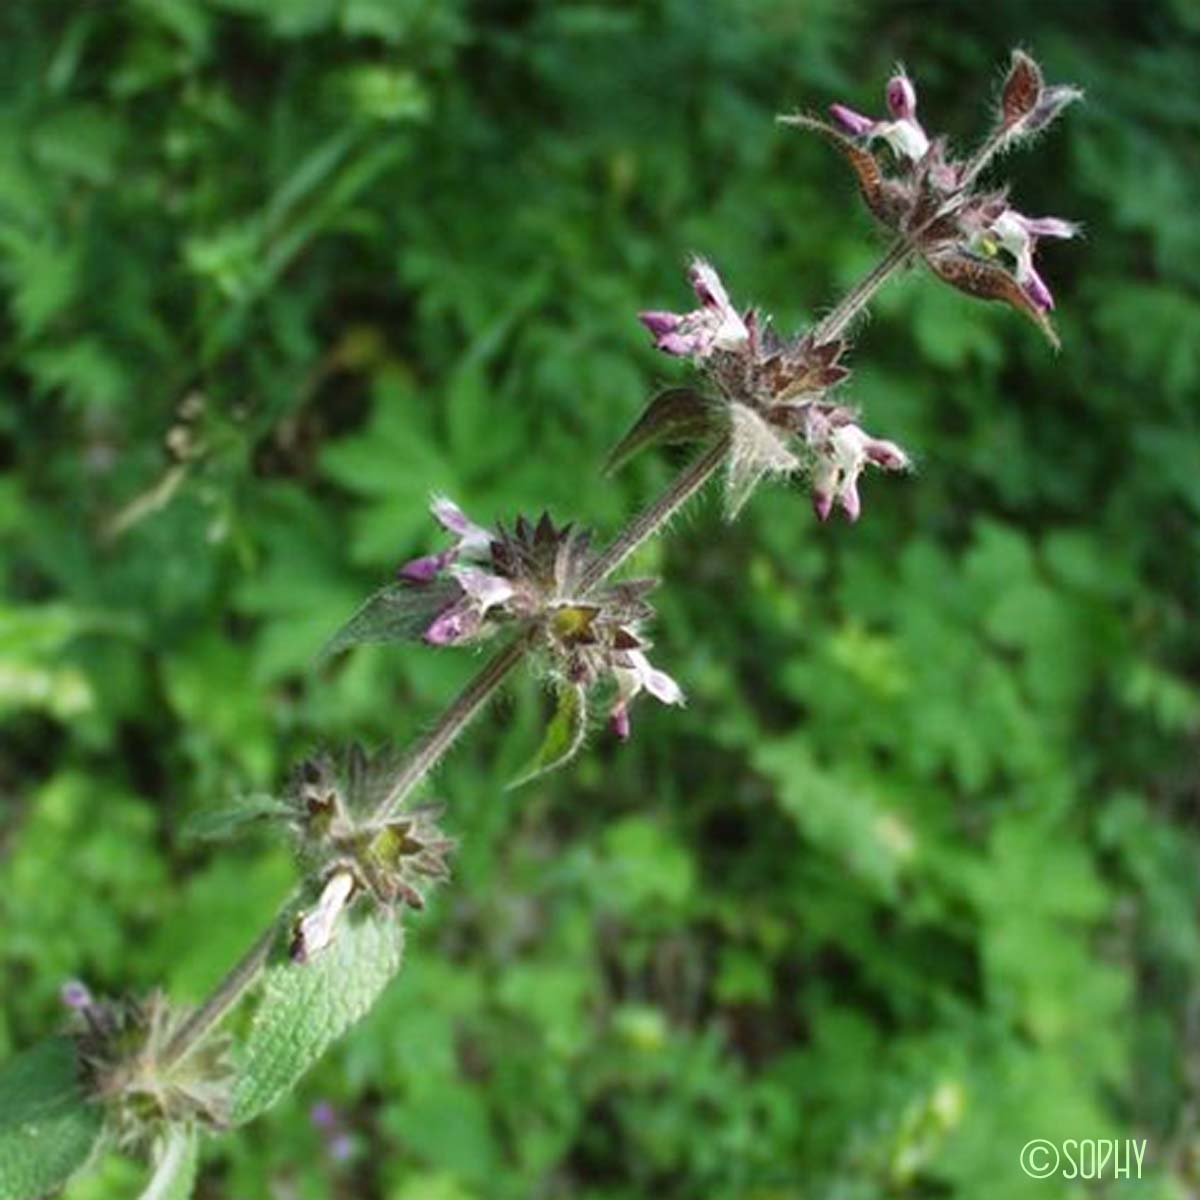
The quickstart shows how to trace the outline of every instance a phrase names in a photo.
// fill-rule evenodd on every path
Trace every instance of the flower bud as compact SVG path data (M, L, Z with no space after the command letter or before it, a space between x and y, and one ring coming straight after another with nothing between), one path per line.
M839 103L834 103L829 106L829 113L853 136L859 137L869 135L874 128L875 122L871 119Z
M917 105L917 99L914 84L902 73L892 77L887 84L886 93L887 106L894 117L900 120L909 120L915 117Z

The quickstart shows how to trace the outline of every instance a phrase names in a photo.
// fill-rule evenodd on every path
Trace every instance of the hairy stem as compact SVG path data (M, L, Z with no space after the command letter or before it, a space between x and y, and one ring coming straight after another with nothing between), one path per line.
M874 268L855 285L837 305L814 329L811 336L815 345L835 339L867 305L883 284L907 262L914 249L909 237L900 237L893 244Z
M634 552L659 532L682 507L705 486L726 460L729 449L728 436L721 436L708 450L682 471L657 499L631 520L614 541L592 563L580 581L580 590L585 595L615 572Z
M436 722L406 756L388 792L375 811L375 819L385 819L395 813L446 754L473 719L479 714L531 649L527 633L515 637L483 665ZM655 535L713 478L727 458L730 442L724 434L676 476L659 497L634 517L592 564L579 583L584 596L620 568L630 556ZM281 916L227 975L204 1004L181 1027L167 1048L167 1062L177 1062L207 1036L250 988L265 965L281 921ZM898 239L872 271L858 283L813 332L815 341L826 341L840 333L914 251L910 240Z
M522 633L489 659L475 676L470 680L428 733L423 736L406 757L388 792L378 806L374 815L378 819L385 819L396 811L413 790L437 764L472 720L485 706L515 667L522 661L529 649L528 637Z
M219 983L207 1000L182 1023L169 1042L164 1053L161 1066L168 1067L182 1060L210 1034L237 1004L257 979L269 956L283 921L282 914L275 918L267 929Z

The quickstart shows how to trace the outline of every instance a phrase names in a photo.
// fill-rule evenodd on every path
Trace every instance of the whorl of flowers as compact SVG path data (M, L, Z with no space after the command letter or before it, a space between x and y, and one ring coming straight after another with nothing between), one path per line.
M671 677L649 664L644 626L654 615L646 596L657 585L654 579L625 580L588 588L584 581L593 559L591 534L570 524L558 527L546 513L535 523L520 515L511 528L483 529L445 497L436 497L430 506L434 519L457 539L447 550L406 563L397 574L404 585L419 590L450 579L457 590L424 630L424 640L435 647L474 642L506 624L526 627L534 647L542 651L557 684L588 690L607 679L616 685L616 697L610 708L611 725L621 738L629 735L629 702L643 690L665 704L681 705L684 693Z
M684 315L652 311L639 316L665 354L690 357L713 387L707 390L673 389L655 398L613 456L618 464L649 442L723 433L728 437L728 513L734 517L765 475L807 474L816 512L823 521L837 505L853 522L860 514L859 478L868 464L892 471L906 469L910 460L897 444L869 436L858 424L854 410L831 400L831 392L851 375L841 361L848 344L839 338L819 342L810 334L781 339L756 309L737 314L714 267L699 258L692 263L688 275L702 307Z
M218 1129L228 1126L234 1074L228 1038L216 1037L185 1058L177 1060L168 1051L171 1038L181 1023L181 1015L171 1010L162 991L153 991L146 999L97 1000L81 982L71 981L61 991L62 1002L74 1014L70 1031L75 1042L82 1080L88 1094L107 1108L110 1130L118 1146L127 1149L145 1148L160 1134L165 1123L197 1124Z
M306 760L295 770L283 809L304 857L315 866L313 877L319 894L316 904L293 919L289 954L295 962L306 962L331 943L343 913L362 897L391 912L401 905L420 910L425 907L425 889L450 877L446 859L456 844L443 834L438 824L441 808L422 805L392 817L376 817L395 769L395 755L383 750L371 758L354 745L339 764L325 754Z
M962 160L951 157L945 136L929 136L917 117L917 88L902 70L888 81L885 100L890 117L876 120L836 102L829 107L835 125L807 115L786 116L785 122L822 133L841 151L855 172L865 204L884 226L906 237L929 266L942 280L975 297L1002 301L1030 316L1054 342L1056 336L1046 314L1055 307L1052 292L1033 261L1040 240L1074 238L1080 226L1058 217L1028 217L1011 204L1006 189L976 187L979 170L999 150L1040 133L1083 93L1071 86L1046 86L1040 68L1026 53L1016 51L1006 78L991 133L978 155ZM875 155L875 146L882 141L891 153L886 163Z

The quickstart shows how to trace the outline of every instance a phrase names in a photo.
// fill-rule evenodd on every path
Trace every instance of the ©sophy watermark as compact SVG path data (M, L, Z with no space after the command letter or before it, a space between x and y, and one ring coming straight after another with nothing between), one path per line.
M1025 1144L1020 1153L1020 1167L1030 1177L1039 1179L1056 1176L1067 1180L1140 1179L1147 1145L1147 1139L1109 1139L1101 1138L1067 1139L1057 1142L1036 1137Z

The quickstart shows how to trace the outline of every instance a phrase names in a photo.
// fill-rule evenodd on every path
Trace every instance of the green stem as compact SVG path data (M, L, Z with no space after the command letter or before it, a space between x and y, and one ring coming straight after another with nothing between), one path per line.
M522 633L489 659L475 676L470 680L428 733L424 735L408 754L386 795L377 807L374 816L377 820L385 819L397 811L411 793L438 763L471 721L482 709L528 652L529 644L527 635Z
M169 1067L181 1061L204 1040L236 1005L257 979L269 957L289 906L272 923L219 983L207 1000L184 1021L168 1043L161 1062L162 1067Z
M632 554L660 531L680 509L706 485L727 459L730 444L727 436L722 436L704 453L680 473L656 500L635 516L613 542L592 563L580 580L580 591L584 596L613 574Z
M905 265L914 251L910 240L904 236L896 240L875 267L854 286L839 303L814 329L811 336L814 344L818 345L832 340L841 334L851 322L869 303L876 293L889 278Z
M414 745L373 816L379 821L397 812L414 790L438 764L466 728L483 709L531 649L529 637L522 632L489 659L467 684L429 731ZM598 555L580 581L580 592L585 595L600 585L661 530L713 478L727 458L730 442L724 434L682 471L653 502L634 517L602 553ZM218 1025L254 983L266 962L282 919L282 915L217 986L210 998L181 1026L165 1052L168 1063L179 1061ZM903 265L913 248L907 239L898 240L870 273L862 279L815 329L813 338L819 342L835 338L866 305L883 284Z

